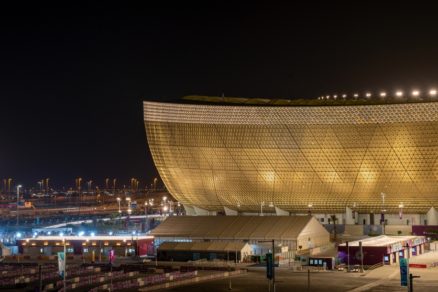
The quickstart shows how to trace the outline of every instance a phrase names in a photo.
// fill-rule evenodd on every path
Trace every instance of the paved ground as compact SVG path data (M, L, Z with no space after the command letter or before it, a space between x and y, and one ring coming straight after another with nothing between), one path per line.
M277 292L286 291L322 291L326 292L337 291L349 291L353 292L366 291L407 291L407 289L400 286L399 268L395 266L391 267L387 266L375 270L365 274L338 272L317 272L311 273L310 290L308 290L307 283L307 273L303 272L292 272L286 269L278 269L276 290ZM253 292L264 291L268 291L268 283L265 277L265 270L261 268L259 269L251 269L247 274L231 278L232 287L232 291L249 291ZM411 269L411 273L422 276L415 280L414 284L415 291L438 291L438 268L432 269ZM222 279L209 282L205 282L194 285L190 285L164 290L167 291L206 291L210 292L229 291L229 279Z

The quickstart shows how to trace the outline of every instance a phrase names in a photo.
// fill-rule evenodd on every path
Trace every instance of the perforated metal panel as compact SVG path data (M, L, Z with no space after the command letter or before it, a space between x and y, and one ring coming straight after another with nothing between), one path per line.
M343 212L347 206L361 212L379 212L382 208L390 212L398 212L399 204L403 203L405 212L425 212L432 206L438 207L438 103L395 104L389 105L299 107L233 106L197 105L144 102L145 123L149 146L156 166L168 190L183 204L193 205L210 210L223 210L223 206L244 211L258 211L262 202L267 205L271 202L279 208L294 212L306 212L312 203L312 212ZM385 193L385 204L382 204L381 193Z

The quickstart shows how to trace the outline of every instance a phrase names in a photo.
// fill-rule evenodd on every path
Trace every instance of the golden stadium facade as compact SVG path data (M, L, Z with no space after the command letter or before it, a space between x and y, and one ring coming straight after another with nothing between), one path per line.
M156 166L162 179L170 193L185 206L194 206L211 211L221 211L226 207L233 210L257 212L264 203L290 212L305 213L311 208L313 212L323 213L344 212L346 207L365 213L385 210L389 213L397 213L402 206L405 212L425 213L432 207L438 207L438 102L332 106L280 106L214 105L178 103L144 102L144 117L148 143Z

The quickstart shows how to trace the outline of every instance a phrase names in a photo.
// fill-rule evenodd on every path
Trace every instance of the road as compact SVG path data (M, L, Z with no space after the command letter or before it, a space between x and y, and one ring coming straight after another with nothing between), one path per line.
M289 291L310 291L314 292L351 291L406 291L407 289L400 286L400 281L397 266L380 268L369 274L365 274L338 272L315 272L310 274L310 290L308 290L307 283L307 273L303 272L292 272L286 269L276 269L277 279L276 292ZM232 286L232 291L249 291L253 292L264 291L269 291L264 268L252 269L246 274L231 278ZM205 291L212 292L229 291L229 279L222 279L209 282L203 282L192 285L177 287L164 290L177 292L188 291L198 292ZM438 291L438 268L425 270L414 269L410 271L423 277L419 279L415 279L415 291Z

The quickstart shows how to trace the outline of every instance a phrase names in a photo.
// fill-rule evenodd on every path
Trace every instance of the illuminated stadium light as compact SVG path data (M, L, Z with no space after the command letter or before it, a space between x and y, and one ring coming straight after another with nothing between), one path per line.
M386 97L386 92L381 92L380 95L382 97Z
M403 96L403 92L401 91L397 91L396 94L397 97L402 97Z
M420 91L416 90L415 90L413 91L412 92L412 96L419 96L420 95Z

